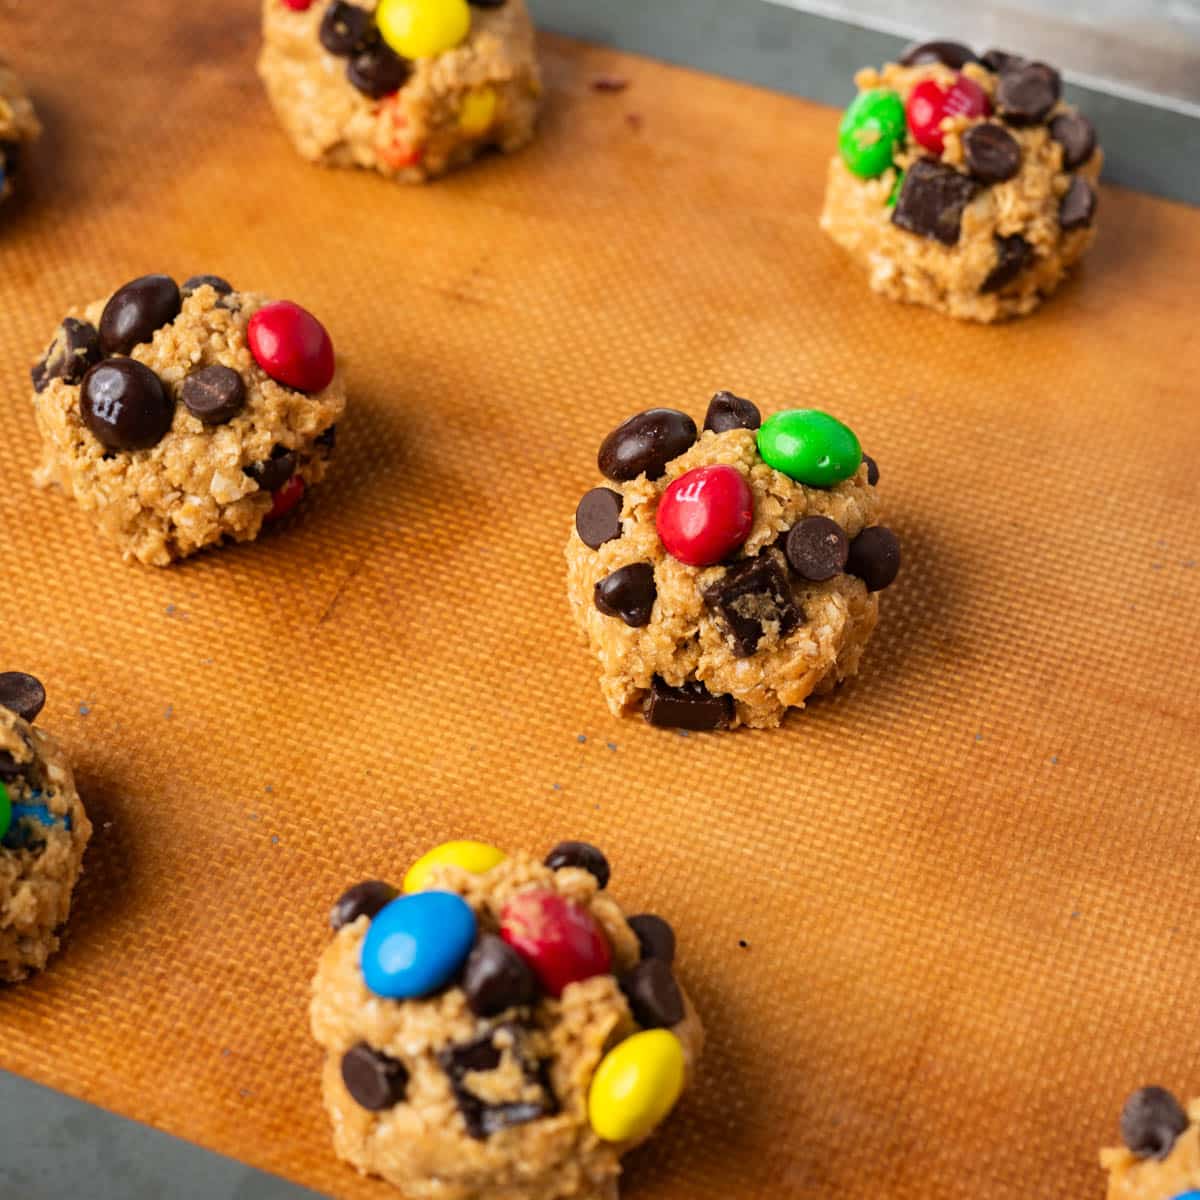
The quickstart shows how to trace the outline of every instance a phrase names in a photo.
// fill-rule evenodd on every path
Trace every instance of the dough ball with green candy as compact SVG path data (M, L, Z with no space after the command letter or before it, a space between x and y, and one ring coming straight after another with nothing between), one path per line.
M0 982L17 982L45 966L60 944L61 930L69 917L72 895L92 829L77 792L70 767L53 736L33 724L45 703L45 692L37 678L22 672L0 672Z
M714 395L702 424L675 408L653 408L628 418L603 440L597 462L605 481L582 496L566 548L568 598L579 633L599 665L601 690L613 715L642 714L650 724L697 732L747 726L777 727L787 712L854 675L879 616L879 592L892 583L900 568L899 541L881 522L877 467L852 430L834 416L814 409L785 410L763 419L756 404L726 391Z
M410 867L399 887L374 879L351 886L332 906L332 934L314 978L310 1017L314 1036L325 1052L323 1092L339 1156L365 1174L381 1176L406 1196L493 1200L617 1200L622 1156L652 1135L669 1115L691 1079L704 1042L702 1024L678 979L673 931L662 918L649 913L628 917L608 889L611 867L599 848L580 841L562 841L541 859L472 840L436 846Z
M942 41L912 46L897 63L860 71L855 79L859 92L842 116L836 153L830 161L821 227L866 270L871 288L890 298L925 305L959 318L988 322L1029 313L1055 290L1093 242L1098 180L1103 160L1091 122L1062 98L1061 78L1055 68L998 50L979 55L965 45Z

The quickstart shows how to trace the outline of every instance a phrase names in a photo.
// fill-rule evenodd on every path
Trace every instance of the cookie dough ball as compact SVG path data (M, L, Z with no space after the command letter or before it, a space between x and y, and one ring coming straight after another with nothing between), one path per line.
M21 671L0 673L0 982L16 982L41 969L59 946L59 934L69 915L72 893L82 869L82 861L92 830L74 783L71 769L53 737L32 725L46 700L41 683Z
M532 23L524 0L380 0L264 0L264 41L258 68L277 114L300 154L312 162L335 166L361 166L406 182L422 182L469 162L491 146L514 152L532 139L541 91Z
M598 466L609 482L582 497L566 549L568 597L577 626L600 666L601 690L614 716L641 711L651 724L693 730L779 726L788 708L802 707L810 693L827 691L855 672L878 617L877 591L891 584L899 568L899 542L879 521L878 470L846 426L816 409L779 412L763 423L753 402L719 392L710 405L702 433L688 414L659 408L635 415L609 434L600 449Z
M34 407L44 458L34 477L39 486L58 485L88 513L103 536L118 546L125 560L163 566L227 539L253 540L264 523L285 516L325 474L346 400L329 336L317 319L296 304L238 291L218 276L195 276L179 286L166 275L149 275L126 284L108 299L71 312L62 322L32 373Z
M1129 1097L1120 1116L1121 1147L1101 1151L1101 1164L1108 1173L1107 1200L1198 1200L1200 1196L1200 1136L1196 1127L1200 1119L1200 1101L1192 1100L1185 1109L1170 1092L1161 1087L1149 1086L1138 1090Z
M42 129L19 77L0 59L0 203L12 194L19 169L23 146L40 136Z
M838 154L831 160L821 227L866 269L871 288L891 298L922 304L959 318L990 322L1031 312L1056 289L1093 241L1097 183L1103 160L1091 122L1061 98L1061 79L1055 68L995 50L979 58L966 46L945 41L914 46L896 63L857 73L858 95L842 119Z
M361 882L339 898L330 915L334 936L319 960L310 1010L312 1033L326 1052L322 1089L338 1155L364 1173L381 1176L414 1200L616 1200L621 1156L646 1139L668 1114L691 1079L704 1040L701 1023L674 974L675 937L668 923L651 913L628 917L607 890L609 867L601 851L583 842L562 842L541 862L525 853L509 856L481 842L453 842L437 847L408 870L402 892L380 881Z

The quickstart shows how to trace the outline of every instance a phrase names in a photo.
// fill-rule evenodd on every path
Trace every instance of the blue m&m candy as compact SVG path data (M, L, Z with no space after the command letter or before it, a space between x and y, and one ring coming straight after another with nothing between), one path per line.
M1187 1191L1176 1195L1171 1200L1200 1200L1200 1190L1195 1189L1191 1189Z
M466 959L476 938L476 918L470 906L458 895L440 891L427 891L399 897L384 907L372 920L362 946L360 961L366 987L375 994L389 999L409 999L429 995L453 981Z

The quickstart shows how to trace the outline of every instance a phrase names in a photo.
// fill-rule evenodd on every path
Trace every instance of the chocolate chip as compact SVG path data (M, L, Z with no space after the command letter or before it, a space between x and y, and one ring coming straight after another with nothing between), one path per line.
M1020 146L1014 136L1000 125L992 123L983 123L970 127L963 136L963 147L966 163L973 176L985 184L996 184L1012 178L1019 172L1021 160Z
M317 436L314 440L314 445L320 447L325 451L327 455L331 455L336 448L337 438L337 424L330 426Z
M341 0L334 0L325 13L319 28L319 40L326 50L337 56L346 57L362 45L364 38L373 27L373 16L368 10Z
M21 143L12 140L0 139L0 189L3 185L5 175L10 180L14 180L20 171L21 161Z
M1000 68L996 97L997 106L1002 117L1011 124L1021 126L1037 124L1045 120L1061 96L1061 77L1055 69L1043 63L1022 61L1008 63Z
M1014 280L1033 259L1033 247L1020 234L1005 236L995 235L997 262L981 286L981 293L988 293L1001 290Z
M582 868L594 876L600 889L606 888L610 877L610 866L604 854L595 846L585 842L575 841L564 841L556 845L545 858L544 865L555 871L568 867Z
M32 767L32 763L18 763L8 751L0 751L0 781L10 781L26 775Z
M605 438L598 455L599 470L607 477L618 482L631 480L644 473L652 481L665 474L666 465L688 449L698 437L695 423L687 414L673 409L660 408L644 411L626 420Z
M1059 215L1060 226L1065 231L1090 226L1093 222L1097 204L1096 194L1089 182L1080 176L1075 176L1060 204Z
M241 411L245 402L245 386L241 376L235 369L217 364L196 370L185 379L182 389L182 400L188 411L206 425L218 425L228 422Z
M638 563L620 568L598 582L594 590L594 602L597 609L607 616L618 617L631 627L642 627L649 623L657 594L652 564Z
M538 997L538 986L535 976L520 955L499 937L485 932L478 939L466 961L461 982L469 1008L480 1017L494 1016L510 1008L535 1004Z
M674 960L676 945L675 934L670 924L658 915L646 913L629 917L627 923L638 938L642 959L659 959L669 964Z
M867 481L870 486L875 486L879 483L880 474L878 466L875 460L870 456L864 453L862 458L867 467Z
M730 724L733 714L732 698L727 695L715 696L699 681L685 683L680 689L668 685L658 675L653 679L645 711L645 719L653 726L700 732L726 727Z
M1120 1117L1120 1129L1122 1140L1131 1152L1141 1158L1165 1159L1170 1153L1178 1137L1188 1128L1189 1122L1187 1114L1172 1093L1162 1087L1150 1086L1135 1091L1127 1100Z
M735 395L727 391L722 391L715 394L709 404L704 424L704 430L720 433L739 428L755 430L761 426L762 420L760 411L753 402Z
M346 70L348 80L356 89L372 99L380 99L400 89L408 80L412 71L412 63L398 56L375 32L349 59Z
M365 915L371 919L398 895L397 889L382 881L368 880L353 886L341 895L331 909L329 918L330 926L335 932Z
M38 679L26 673L11 671L0 673L0 706L9 709L26 721L32 723L41 712L46 702L46 695L44 687Z
M40 394L53 379L59 378L69 385L78 384L89 368L103 357L98 330L89 323L68 317L63 320L39 364L33 368L31 374L35 389Z
M633 1018L645 1029L668 1028L683 1020L685 1013L683 998L668 963L659 958L645 958L619 979L619 985L628 1002Z
M134 280L120 288L109 300L102 313L99 326L100 344L107 354L128 355L136 345L150 342L157 330L173 321L180 311L182 302L180 291L174 280L165 275L151 274Z
M989 49L980 57L980 61L996 74L1009 66L1027 61L1019 55L997 49Z
M864 530L851 542L846 571L864 582L869 592L880 591L890 586L897 576L901 563L900 545L895 535L884 526L874 526Z
M107 449L113 451L130 451L149 448L157 444L171 428L175 404L173 397L150 368L133 359L120 358L100 362L89 369L82 382L81 395L81 413L88 428Z
M221 297L231 295L234 289L231 284L223 278L213 275L197 275L188 278L181 287L181 294L184 299L189 297L202 286L210 286Z
M810 582L823 582L841 574L846 565L849 549L849 541L844 531L838 523L825 516L811 516L803 519L788 532L785 542L785 554L790 565L797 575Z
M299 457L293 452L278 444L273 447L270 458L250 465L243 469L254 480L262 491L274 492L284 485L296 471Z
M956 245L959 239L963 212L981 188L978 183L948 166L929 159L918 159L905 173L899 198L893 210L892 221L899 227L920 235L933 238L946 245Z
M1051 137L1062 146L1063 167L1067 170L1072 170L1084 164L1092 157L1097 144L1096 131L1090 120L1079 112L1061 113L1054 117L1049 126Z
M594 550L609 541L618 539L622 532L620 518L623 502L620 494L608 488L596 488L586 493L577 506L575 518L577 532L584 543Z
M363 1108L372 1111L382 1111L402 1102L405 1098L409 1074L404 1064L362 1042L351 1048L343 1057L341 1067L342 1079L351 1098Z
M736 656L745 657L754 654L769 627L773 627L778 638L786 637L803 619L803 613L792 597L790 583L776 553L766 551L756 557L738 562L729 568L722 577L702 590L702 598L719 616Z
M900 66L914 66L932 63L940 63L955 70L961 70L967 63L979 61L972 49L961 43L950 41L931 41L912 45L906 49L900 59Z

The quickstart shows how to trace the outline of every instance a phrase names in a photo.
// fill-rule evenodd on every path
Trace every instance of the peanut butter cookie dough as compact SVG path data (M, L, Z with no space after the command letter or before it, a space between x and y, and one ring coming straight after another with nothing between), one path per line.
M18 76L7 64L0 60L0 203L11 195L20 166L22 147L40 136L41 128L33 107Z
M484 843L459 841L438 846L413 865L404 879L403 894L380 880L360 883L339 898L330 916L334 932L314 979L310 1016L314 1036L326 1052L322 1087L338 1155L365 1174L380 1175L413 1200L617 1200L621 1156L646 1139L667 1116L691 1078L703 1043L703 1026L672 972L676 938L667 922L649 913L628 918L608 892L609 864L599 850L583 842L560 842L545 859L506 854Z
M821 227L867 270L871 288L890 298L922 304L959 318L988 322L1029 313L1051 294L1093 242L1097 182L1104 159L1090 121L1061 99L1061 80L1055 68L995 50L978 57L968 47L948 41L913 46L897 64L860 71L855 79L860 94L842 118L838 154L831 160Z
M533 136L541 90L536 61L534 30L524 0L365 0L263 0L264 43L258 67L277 115L300 154L313 162L334 166L361 166L405 182L422 182L469 162L491 146L510 153L524 146Z
M346 400L329 336L316 318L296 304L238 291L218 276L196 276L179 286L166 275L150 275L129 282L108 299L77 310L63 320L41 360L32 369L34 411L43 445L43 461L34 476L40 486L56 484L88 513L103 536L118 546L125 560L163 566L227 539L255 539L263 523L286 515L325 474Z
M59 932L69 916L72 893L82 869L82 861L92 830L76 790L71 769L53 737L32 725L46 700L43 687L34 677L18 672L0 673L0 982L16 982L43 968L59 946Z
M566 549L568 596L577 627L600 665L601 690L614 716L641 711L651 724L694 730L779 726L787 710L854 674L878 616L878 591L892 584L900 566L899 543L879 522L878 469L850 430L829 415L809 409L776 413L764 423L751 401L719 392L710 405L702 434L686 413L660 408L635 415L607 436L597 463L610 483L583 496Z
M1170 1092L1160 1087L1152 1086L1140 1089L1128 1098L1120 1118L1121 1147L1101 1151L1101 1164L1108 1173L1107 1200L1200 1200L1200 1101L1192 1100L1185 1109Z

